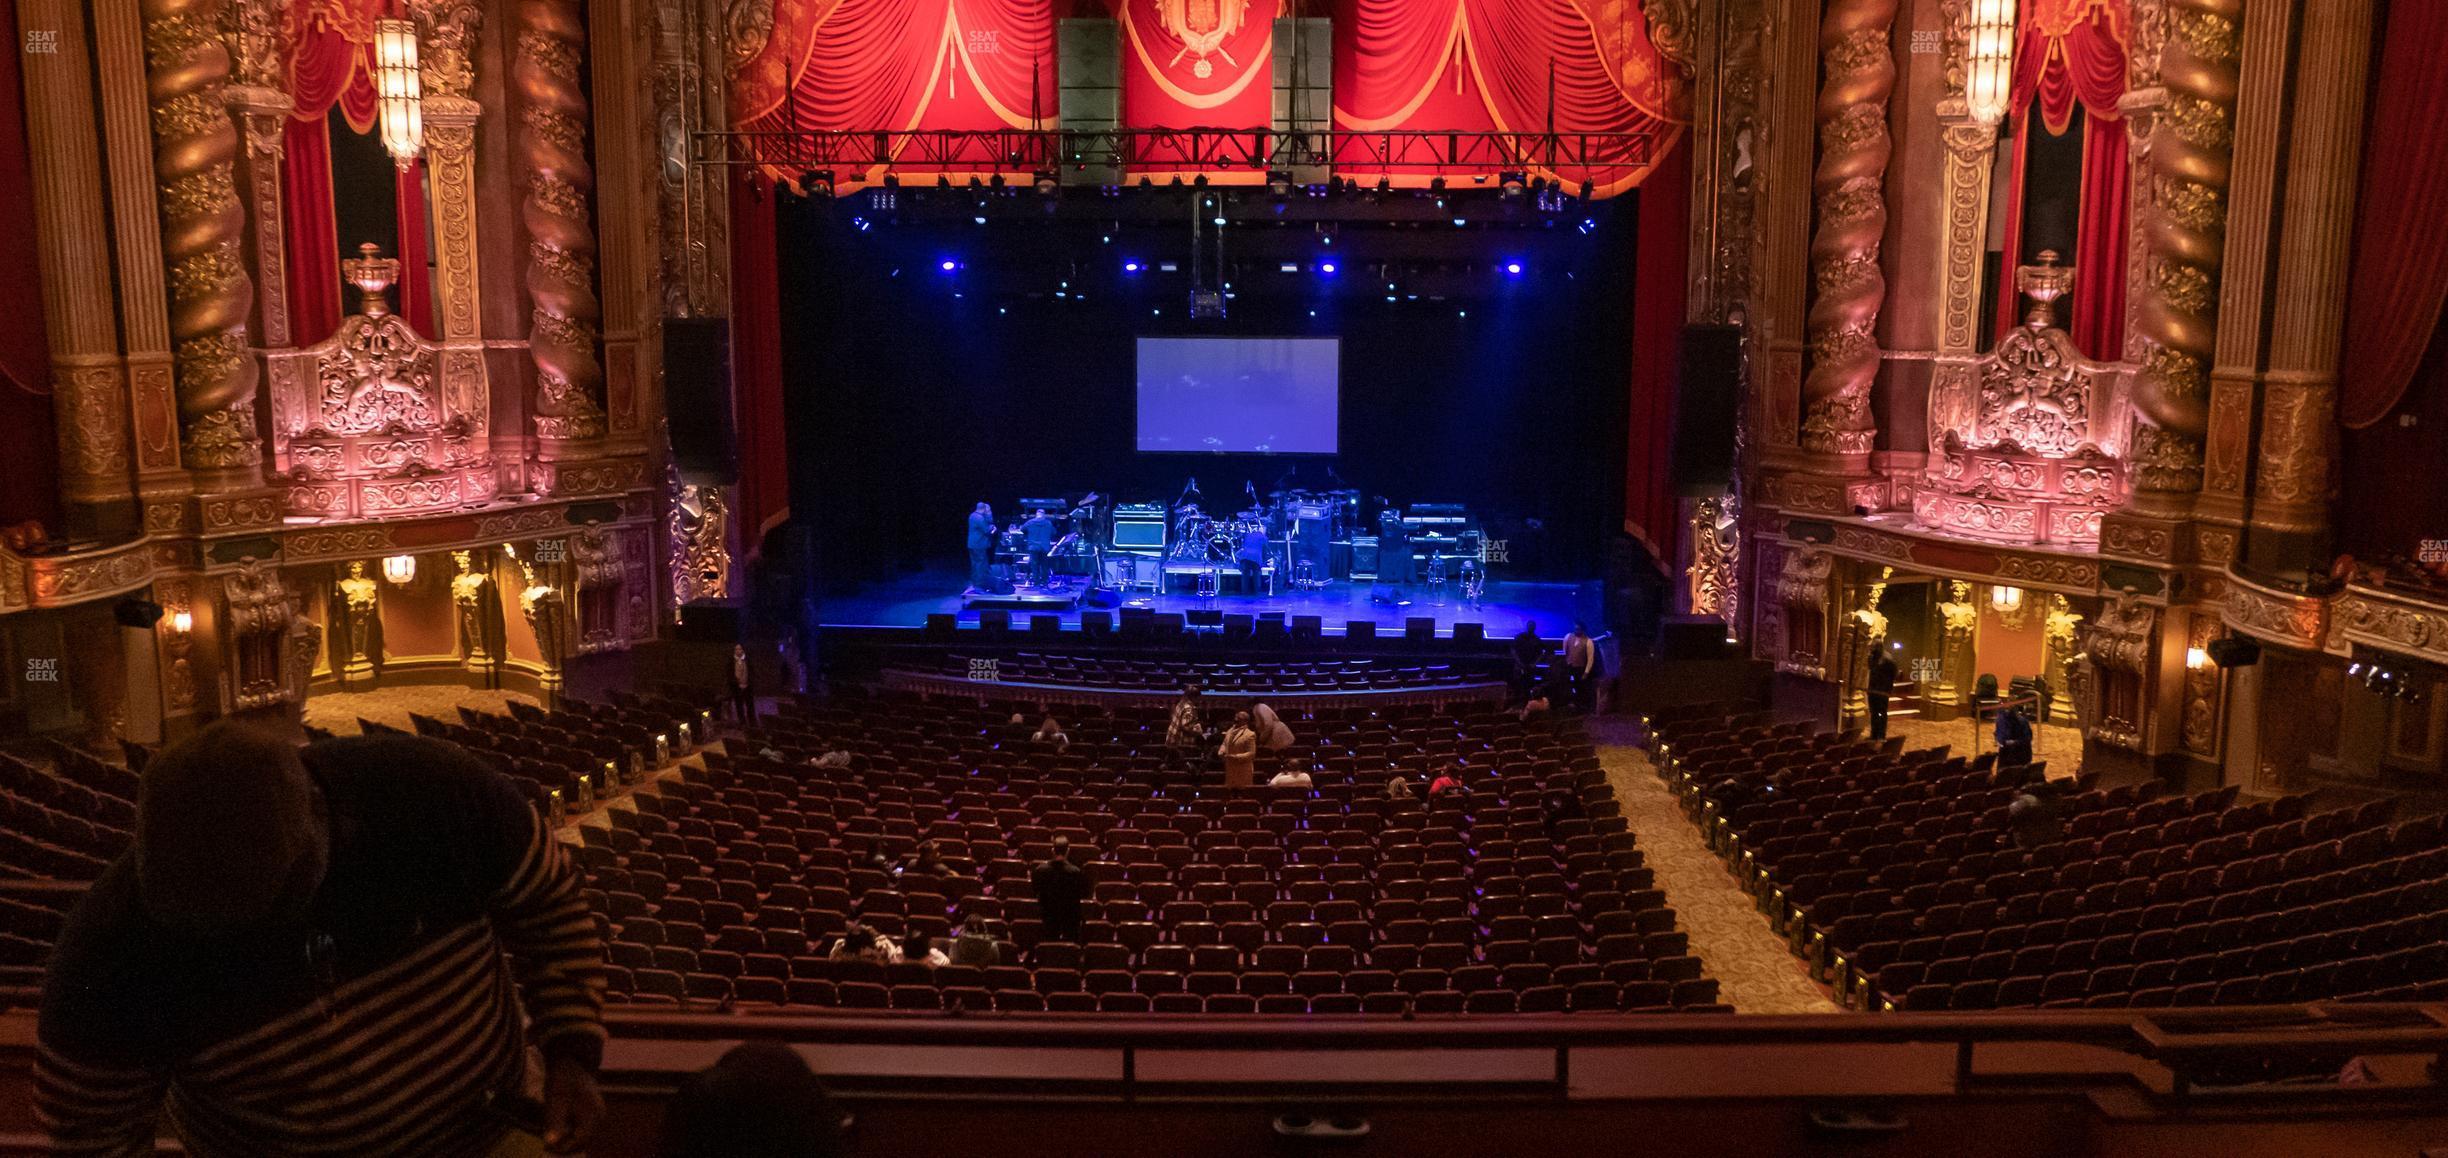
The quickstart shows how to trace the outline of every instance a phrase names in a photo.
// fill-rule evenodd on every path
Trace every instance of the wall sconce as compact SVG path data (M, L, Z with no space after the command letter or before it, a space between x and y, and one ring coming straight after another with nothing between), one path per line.
M405 586L414 581L417 569L415 557L408 555L394 555L383 559L382 566L384 577L395 586Z
M1966 48L1965 95L1968 114L1983 125L1995 126L2005 118L2010 89L2016 17L2014 0L1972 0Z
M421 86L418 44L414 23L406 20L388 19L375 22L375 76L382 142L401 171L410 168L420 156L424 142L421 118Z
M2212 666L2212 661L2207 650L2202 647L2188 647L2186 651L2186 665L2188 669L2196 671L2204 670Z
M2002 615L2008 615L2020 610L2023 604L2024 593L2020 588L2008 586L1997 586L1992 589L1991 600L1993 610Z
M192 632L193 618L190 612L182 609L173 613L170 618L173 632L183 636Z

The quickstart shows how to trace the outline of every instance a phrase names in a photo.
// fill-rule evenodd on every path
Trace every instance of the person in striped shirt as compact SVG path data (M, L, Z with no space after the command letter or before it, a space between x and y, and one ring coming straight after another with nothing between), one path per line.
M69 918L46 981L36 1079L36 1102L60 1154L149 1155L164 1115L192 1155L485 1155L530 1132L556 1153L581 1148L604 1111L595 1076L602 1054L603 943L564 848L506 778L454 746L399 734L345 738L297 748L269 733L226 721L160 753L143 772L134 847L110 867Z

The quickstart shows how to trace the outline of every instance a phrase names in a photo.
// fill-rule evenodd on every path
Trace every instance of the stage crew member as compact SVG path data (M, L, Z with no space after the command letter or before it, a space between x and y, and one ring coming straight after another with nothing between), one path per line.
M991 570L992 550L995 537L995 525L990 505L980 501L969 516L966 542L969 559L969 589L984 592L992 587Z
M1269 541L1263 529L1253 527L1241 536L1236 555L1236 562L1243 579L1244 594L1256 594L1268 552Z

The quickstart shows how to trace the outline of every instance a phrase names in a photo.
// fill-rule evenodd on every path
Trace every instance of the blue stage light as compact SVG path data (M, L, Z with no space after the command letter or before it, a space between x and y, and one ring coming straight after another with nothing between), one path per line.
M958 263L951 259L944 259L939 264L939 268L945 272L952 272L958 268Z
M1507 263L1504 268L1508 276L1521 276L1524 267L1520 261L1512 261Z
M1135 274L1141 271L1142 267L1141 263L1135 260L1125 262L1123 267L1125 272Z
M1337 263L1330 261L1319 264L1319 272L1323 275L1331 276L1337 273Z

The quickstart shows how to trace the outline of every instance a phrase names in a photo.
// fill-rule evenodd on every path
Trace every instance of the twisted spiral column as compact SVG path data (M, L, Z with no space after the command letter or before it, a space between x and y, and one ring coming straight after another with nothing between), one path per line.
M184 461L190 468L244 475L262 460L252 411L259 371L248 347L248 319L254 295L242 248L246 214L234 181L240 138L223 98L232 62L219 32L226 0L141 0L164 261L168 274L176 391L184 439Z
M1887 288L1878 263L1887 222L1883 179L1892 152L1886 113L1896 77L1888 37L1899 6L1897 0L1832 0L1825 9L1820 36L1824 78L1816 107L1821 149L1813 187L1819 221L1810 246L1815 297L1806 320L1812 363L1803 387L1802 445L1812 451L1862 460L1872 451L1876 433L1868 399L1880 358L1874 331Z
M2154 202L2143 218L2148 274L2135 324L2146 345L2132 395L2141 420L2135 431L2133 508L2148 514L2181 514L2202 484L2204 439L2208 428L2208 369L2215 350L2218 275L2223 255L2244 0L2168 0L2169 33L2159 66L2167 101L2153 131L2150 148L2158 185Z
M529 237L526 281L532 300L530 345L539 378L534 420L538 436L552 441L601 439L606 424L599 400L604 375L596 349L601 311L594 285L596 244L589 203L595 177L584 152L588 104L579 80L585 33L577 0L520 0L515 14L516 46L509 79L520 110L513 148L528 181L520 212Z

